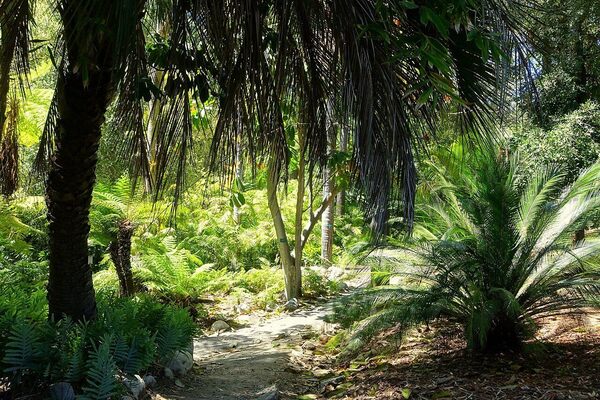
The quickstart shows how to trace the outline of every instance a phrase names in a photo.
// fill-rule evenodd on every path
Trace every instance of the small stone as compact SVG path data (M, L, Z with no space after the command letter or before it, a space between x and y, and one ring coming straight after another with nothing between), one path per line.
M145 382L147 388L152 388L156 386L157 385L157 381L155 377L151 375L148 374L143 377L144 382Z
M315 343L310 341L307 341L302 345L302 349L307 350L311 350L311 351L316 349L316 347L317 347Z
M177 379L176 378L174 382L175 384L175 385L181 388L183 388L186 386L180 381L182 380Z
M143 394L146 388L146 384L144 380L138 375L134 375L134 378L127 378L123 380L123 384L128 390L134 399L139 399Z
M275 386L271 386L263 391L260 397L257 398L257 400L278 400L280 399L279 392Z
M302 333L301 337L303 340L307 340L312 338L314 335L315 334L311 331L307 331L303 333Z
M312 371L313 376L317 378L324 378L333 374L333 373L331 370L319 368Z
M166 367L164 369L164 374L166 378L170 379L174 379L175 377L173 372L170 368Z
M285 310L290 311L290 312L293 311L297 310L299 307L299 303L297 299L295 298L293 298L286 302L284 306Z
M211 331L216 332L228 331L232 329L231 328L226 322L221 320L216 320L211 326Z
M348 291L349 289L349 287L347 283L345 282L340 282L339 285L339 290L342 292Z
M71 384L66 382L59 382L50 386L50 398L53 400L75 400L75 393L73 388Z
M193 366L193 356L190 352L186 351L179 351L175 353L172 359L166 366L177 376L183 376L187 374L191 370Z

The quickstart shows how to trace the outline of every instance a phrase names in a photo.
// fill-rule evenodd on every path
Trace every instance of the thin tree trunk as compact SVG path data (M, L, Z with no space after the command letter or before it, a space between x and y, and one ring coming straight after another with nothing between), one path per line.
M342 124L340 131L340 139L339 150L342 152L348 152L349 127L344 124ZM345 211L346 193L345 189L341 189L337 195L336 204L336 210L338 216L343 216Z
M94 184L98 149L101 136L101 127L108 104L112 96L112 84L110 71L91 72L85 88L82 76L67 71L58 86L58 105L59 115L57 148L52 158L47 182L46 199L49 224L49 265L48 298L50 316L57 319L67 316L76 321L95 318L96 306L91 269L88 263L89 212Z
M333 246L333 229L335 210L335 203L331 202L326 208L321 218L321 258L325 265L330 265L332 260ZM323 201L325 202L331 195L334 190L335 182L334 174L330 166L326 165L323 169ZM329 119L327 129L328 152L330 157L335 149L336 143L336 137L337 133L333 121L333 108L330 101L328 105Z
M298 130L298 140L299 144L297 178L297 188L295 213L294 236L294 249L295 269L296 273L294 275L295 281L293 284L298 291L300 297L302 293L302 279L301 275L303 258L303 248L302 244L303 226L304 201L305 193L305 181L306 165L305 161L306 151L306 140L304 126L299 123Z
M146 134L148 146L147 153L149 158L148 163L150 169L149 172L149 176L144 176L144 189L146 194L152 194L155 187L157 177L156 170L157 134L156 130L162 111L162 102L160 98L152 98L149 104L149 115ZM153 84L157 87L161 88L163 84L164 72L157 70L152 73Z
M242 144L239 138L236 144L235 165L235 178L238 182L242 182L244 177L243 158L243 151ZM240 208L234 201L233 213L233 217L235 224L239 225L241 221L241 212ZM237 128L238 130L237 134L240 138L241 134L242 125L240 116L238 116ZM238 190L242 190L239 187Z
M268 203L277 236L279 253L284 274L285 282L286 297L288 300L301 297L301 284L299 287L297 282L301 282L301 272L296 266L296 262L291 253L291 249L289 244L281 211L277 197L277 190L278 182L273 160L270 161L268 172L267 187Z

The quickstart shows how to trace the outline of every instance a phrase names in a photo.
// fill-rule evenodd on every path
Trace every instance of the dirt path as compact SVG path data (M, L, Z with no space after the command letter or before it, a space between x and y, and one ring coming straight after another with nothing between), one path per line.
M262 321L255 325L220 334L197 339L194 344L194 352L195 368L183 381L184 388L173 386L163 389L160 394L164 399L226 400L279 399L294 398L313 383L310 378L290 367L289 361L293 354L301 351L301 345L310 346L310 342L322 334L331 331L334 327L324 321L324 317L330 312L333 302L318 306L308 306L288 314Z

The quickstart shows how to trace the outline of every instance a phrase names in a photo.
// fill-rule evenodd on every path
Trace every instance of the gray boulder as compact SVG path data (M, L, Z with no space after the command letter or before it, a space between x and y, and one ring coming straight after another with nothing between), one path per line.
M143 377L143 379L147 388L152 388L156 386L157 385L157 381L155 377L151 375L148 374Z
M171 379L171 380L175 378L175 376L173 372L170 368L166 367L164 369L164 374L166 378Z
M138 375L135 375L131 378L125 378L123 381L124 386L128 389L128 391L134 399L140 399L143 395L146 389L146 384L144 379Z
M226 322L221 320L216 320L211 326L211 331L216 332L220 332L227 331L231 330L231 328Z
M167 365L167 367L172 371L174 375L179 376L183 376L187 374L191 370L193 366L193 355L188 351L178 351Z
M285 310L290 311L290 312L293 311L297 310L299 307L299 303L297 299L295 298L293 298L286 302L284 306Z

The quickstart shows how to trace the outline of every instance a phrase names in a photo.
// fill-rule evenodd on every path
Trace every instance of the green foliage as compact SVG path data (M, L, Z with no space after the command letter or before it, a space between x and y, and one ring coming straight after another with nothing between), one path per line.
M113 341L111 335L105 335L100 340L100 345L93 344L87 363L87 378L83 387L83 395L81 398L87 400L94 400L109 399L117 394L118 384L116 377L117 368L111 350L111 344Z
M61 381L72 382L76 388L81 388L82 398L104 400L121 391L121 385L117 379L118 375L143 373L156 364L161 365L169 361L176 351L188 348L196 331L196 326L186 311L175 307L163 305L146 296L122 299L100 296L98 304L98 318L93 321L75 324L68 320L47 322L47 307L42 290L28 296L25 292L14 292L5 294L10 298L0 302L0 325L2 332L0 338L1 376L10 379L11 385L16 391L25 390L31 385L41 385Z
M521 158L519 172L521 176L525 178L532 175L541 165L553 165L564 173L569 182L573 181L582 169L586 168L596 161L600 154L600 104L591 101L584 104L576 110L558 119L551 129L545 129L526 124L521 127L514 129L514 134L510 141L512 150L518 152Z
M400 265L396 273L406 280L405 288L389 287L375 288L345 301L338 309L339 318L348 326L354 321L360 320L349 343L349 350L356 350L381 329L397 325L404 329L437 318L447 318L462 323L469 347L478 350L501 350L519 347L535 333L537 318L554 314L580 312L600 290L600 272L597 261L600 250L600 239L591 236L582 242L573 243L573 234L590 213L600 207L600 164L595 164L580 174L572 185L565 189L563 176L551 169L543 168L530 178L524 186L518 185L519 166L515 157L508 160L498 155L497 149L491 148L479 153L464 155L462 169L438 166L437 185L420 212L420 227L414 234L420 239L408 250L416 254L414 263Z

